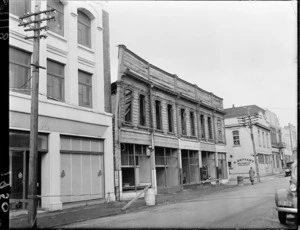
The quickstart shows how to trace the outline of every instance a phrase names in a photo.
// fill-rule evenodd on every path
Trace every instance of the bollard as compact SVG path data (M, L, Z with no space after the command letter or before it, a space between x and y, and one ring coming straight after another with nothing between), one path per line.
M237 185L241 186L244 185L243 182L243 177L241 176L237 176Z

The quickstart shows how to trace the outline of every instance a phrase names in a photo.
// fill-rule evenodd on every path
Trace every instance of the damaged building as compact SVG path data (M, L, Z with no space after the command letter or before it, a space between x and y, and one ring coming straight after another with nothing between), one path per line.
M128 49L123 45L119 45L119 53L118 80L112 84L112 107L114 114L114 140L115 172L115 189L117 199L121 200L130 199L147 186L154 188L156 193L167 193L179 191L187 187L194 187L208 180L217 180L228 181L227 160L225 142L223 99L192 84L149 63Z

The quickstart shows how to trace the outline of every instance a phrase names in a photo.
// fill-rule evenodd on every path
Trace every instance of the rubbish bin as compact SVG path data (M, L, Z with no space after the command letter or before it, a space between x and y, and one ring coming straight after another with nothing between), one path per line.
M145 193L144 198L145 201L147 206L150 206L155 205L155 190L153 188L149 188Z
M241 176L237 176L237 185L241 186L244 185L243 182L243 177Z

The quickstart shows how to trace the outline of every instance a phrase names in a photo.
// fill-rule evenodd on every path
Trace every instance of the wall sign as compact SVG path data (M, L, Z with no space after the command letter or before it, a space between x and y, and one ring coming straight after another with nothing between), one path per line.
M237 160L238 167L239 166L250 166L250 163L254 163L254 160L246 158L241 158Z

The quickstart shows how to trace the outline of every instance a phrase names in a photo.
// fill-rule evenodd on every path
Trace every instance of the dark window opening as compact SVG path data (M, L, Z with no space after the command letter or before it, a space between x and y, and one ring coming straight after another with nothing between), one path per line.
M181 109L181 121L182 135L186 135L186 118L185 109Z
M144 95L140 95L139 100L139 106L140 112L139 110L140 120L140 124L141 126L145 126L146 124L146 115L145 111L146 113L145 108L145 97Z
M132 122L132 110L131 112L132 108L132 91L128 89L126 89L125 92L125 118L124 116L125 122Z
M173 132L173 110L172 105L168 105L167 109L168 115L168 130L169 132Z
M194 113L192 112L190 112L190 116L191 130L191 136L196 136L195 131L195 126L194 117Z
M162 129L161 120L161 102L156 100L155 102L156 116L156 129L160 130Z
M213 139L212 130L212 122L211 117L208 117L207 120L208 125L208 129L209 139Z

